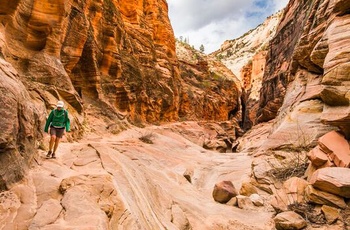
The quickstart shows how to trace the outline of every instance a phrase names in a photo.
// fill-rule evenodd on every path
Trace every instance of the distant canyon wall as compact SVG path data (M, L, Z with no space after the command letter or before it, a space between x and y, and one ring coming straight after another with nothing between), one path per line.
M210 55L220 59L224 65L228 67L238 78L241 82L243 90L242 101L243 101L242 110L242 127L246 130L250 129L252 126L256 124L256 116L259 106L260 92L263 76L265 69L266 58L270 40L274 37L279 23L283 14L282 10L266 18L266 20L255 28L247 32L239 38L225 41L221 46L221 48Z
M224 65L218 60L202 53L194 49L188 44L186 42L178 41L176 43L177 58L178 57L181 76L181 82L179 116L180 120L206 120L217 121L230 120L234 117L236 121L240 121L242 118L241 109L242 107L240 98L242 94L242 91L239 79Z

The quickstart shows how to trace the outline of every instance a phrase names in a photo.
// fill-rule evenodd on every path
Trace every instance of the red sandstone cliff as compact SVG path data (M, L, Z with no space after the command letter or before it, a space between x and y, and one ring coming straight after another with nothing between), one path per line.
M100 1L47 1L17 1L10 4L2 0L1 17L3 27L1 31L4 35L4 44L2 49L5 59L16 68L22 81L27 80L28 84L36 83L42 89L55 91L54 95L60 97L71 105L71 109L81 114L83 109L82 102L89 103L99 101L108 104L109 108L122 112L129 112L132 121L135 116L139 116L144 120L151 121L175 119L179 100L178 89L178 74L176 65L175 42L172 29L167 16L167 3L163 1L147 1L144 5L136 2ZM144 109L154 106L154 110ZM155 90L147 92L151 88Z

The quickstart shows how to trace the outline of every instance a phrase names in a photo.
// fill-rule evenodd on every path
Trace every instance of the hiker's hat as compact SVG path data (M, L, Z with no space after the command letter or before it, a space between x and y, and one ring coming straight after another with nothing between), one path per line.
M62 101L58 101L57 103L57 107L63 108L64 106L64 102Z

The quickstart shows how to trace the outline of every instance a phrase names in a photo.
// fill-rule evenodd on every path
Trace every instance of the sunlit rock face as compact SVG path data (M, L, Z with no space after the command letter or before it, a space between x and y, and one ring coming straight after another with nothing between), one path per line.
M348 77L345 77L348 67L349 58L346 55L349 51L347 26L349 25L349 3L345 1L332 1L325 0L321 1L317 1L312 4L306 1L301 2L295 1L291 1L287 7L283 18L280 24L276 35L272 42L265 74L264 79L262 95L264 96L261 102L260 120L264 121L275 117L277 111L280 107L286 91L287 85L300 75L302 71L307 71L303 73L307 86L311 78L304 75L306 74L311 75L318 79L323 89L317 98L323 101L326 105L335 106L339 106L348 105L348 101L345 97L344 88L347 85Z
M271 48L269 52L264 77L257 121L262 122L276 118L270 139L277 139L292 143L301 134L309 140L314 140L318 136L324 134L327 130L340 128L349 139L349 99L348 95L349 77L349 56L350 48L348 27L350 22L349 17L350 4L346 1L335 1L322 0L313 2L305 1L290 1L285 11L281 22L278 27L276 35L270 44ZM290 134L292 130L300 133L293 138Z
M175 53L175 42L172 29L167 14L168 10L166 1L147 1L140 5L137 1L85 1L45 0L41 1L27 0L10 1L0 0L0 58L4 67L0 74L6 88L0 99L3 103L2 109L10 108L17 113L5 112L20 121L22 117L32 123L21 122L17 127L11 127L2 122L6 131L0 134L5 146L2 150L10 154L10 150L14 152L11 156L21 162L15 173L9 170L1 172L2 180L9 184L20 179L33 158L33 152L27 152L30 156L15 158L25 150L21 145L31 148L36 145L36 137L41 135L45 117L59 99L64 101L71 117L73 136L81 136L85 108L97 107L96 116L105 115L113 122L124 119L154 122L177 119L179 96L179 75ZM22 138L8 140L10 136ZM30 143L24 140L30 136ZM8 178L11 173L16 176Z
M171 120L177 118L177 110L179 98L178 91L178 71L176 66L175 43L172 29L167 14L168 10L166 1L147 1L141 4L137 1L65 1L61 0L51 1L46 0L40 1L21 0L10 2L1 0L1 21L4 26L1 30L5 38L5 46L3 50L6 59L11 62L23 77L32 82L36 82L45 90L50 89L56 92L52 95L61 97L67 102L79 113L83 111L82 100L90 103L101 101L100 105L106 106L121 112L129 112L131 121L137 116L146 121Z

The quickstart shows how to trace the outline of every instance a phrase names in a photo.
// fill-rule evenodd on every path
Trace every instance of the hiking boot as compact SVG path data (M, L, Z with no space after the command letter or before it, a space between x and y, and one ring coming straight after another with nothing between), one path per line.
M46 156L48 158L50 158L52 153L50 149L50 152L49 150Z
M54 152L51 157L51 158L55 159L56 157Z

